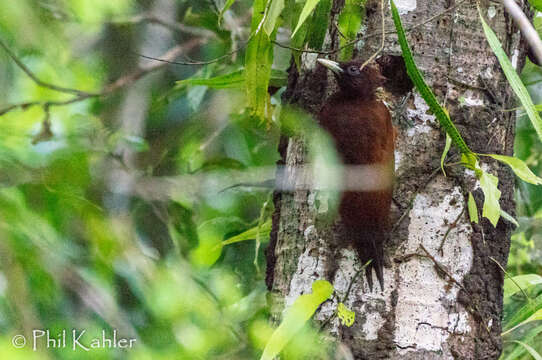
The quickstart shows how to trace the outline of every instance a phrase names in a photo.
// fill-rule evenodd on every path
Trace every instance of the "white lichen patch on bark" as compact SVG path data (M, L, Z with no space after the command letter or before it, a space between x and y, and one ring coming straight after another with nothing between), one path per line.
M316 247L308 246L298 259L297 267L296 271L293 275L291 280L289 292L285 298L285 309L291 306L298 297L303 294L308 294L312 292L312 285L314 281L323 278L322 274L324 273L324 262L319 260L318 248ZM316 235L316 229L313 225L305 230L305 236L310 237Z
M407 130L407 136L411 137L414 136L430 132L434 128L428 124L435 123L436 119L435 116L428 113L429 107L419 93L415 91L414 96L414 109L409 108L407 111L408 118L409 118L416 122L416 126L412 127Z
M408 12L416 10L417 6L417 1L415 0L396 0L395 3L396 6L400 15L403 15L408 13Z
M463 100L463 104L466 106L482 106L484 105L484 101L478 96L480 95L475 95L473 91L471 90L467 90L464 94L462 98Z
M443 352L443 358L453 358L443 347L450 334L460 335L469 333L471 329L468 324L470 316L462 306L457 304L458 287L449 280L446 275L439 275L432 260L425 257L413 256L399 264L400 285L398 289L395 326L395 341L400 348L399 353L423 349L428 351ZM458 222L456 227L451 230L443 246L443 256L438 250L449 226L457 219L465 204L459 187L452 187L444 177L437 177L427 188L425 192L417 195L410 213L409 238L397 252L397 257L413 254L424 254L421 245L438 261L457 282L461 283L464 277L469 271L472 265L473 254L471 244L464 240L468 238L472 229L464 214Z

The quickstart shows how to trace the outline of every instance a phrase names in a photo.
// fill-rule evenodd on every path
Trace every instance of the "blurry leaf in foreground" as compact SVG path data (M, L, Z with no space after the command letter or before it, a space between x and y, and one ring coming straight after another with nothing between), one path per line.
M294 37L296 33L303 24L319 2L321 0L307 0L304 6L297 23L296 27L291 36L292 38Z
M267 344L262 355L261 360L271 360L280 353L285 346L302 328L305 324L314 314L319 306L330 297L333 292L333 287L328 281L322 280L316 280L312 285L313 294L305 294L298 297L292 305L286 312L283 321L274 332Z
M239 88L243 87L245 83L245 73L244 68L230 73L209 78L190 78L182 80L176 82L176 87L185 86L192 86L201 85L216 89ZM280 70L272 69L269 85L275 87L279 87L286 86L288 74L284 71Z
M542 356L534 349L530 346L520 341L514 340L513 342L517 343L524 347L535 360L542 360Z
M528 0L531 5L532 6L538 11L542 11L542 0Z
M256 239L258 235L262 238L268 238L271 228L271 220L268 220L260 226L256 226L238 235L232 237L222 242L220 246L223 246L243 241Z
M263 25L263 27L268 36L271 36L275 28L277 20L282 12L284 8L284 0L270 0L271 2L267 16L267 17Z
M515 276L511 279L507 277L504 281L504 285L503 287L504 293L503 295L505 299L520 291L522 289L526 289L532 286L542 284L542 276L535 274L528 274L522 275Z
M220 217L204 222L199 226L198 231L199 245L191 254L192 261L197 265L204 266L210 266L214 264L222 254L222 240L227 233L238 231L247 225L237 217Z
M344 47L348 43L355 39L362 24L362 17L364 12L363 7L363 0L346 0L343 8L340 14L338 22L338 26L341 32L344 36L340 36L340 46L342 49L340 53L340 60L344 61L352 58L354 48L354 44Z

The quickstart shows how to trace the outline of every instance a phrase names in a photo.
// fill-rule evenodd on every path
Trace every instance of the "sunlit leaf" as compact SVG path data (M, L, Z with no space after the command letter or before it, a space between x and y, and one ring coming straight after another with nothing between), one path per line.
M190 78L182 80L176 82L177 86L197 86L201 85L217 89L240 88L245 85L245 70L239 70L231 73L209 78ZM287 73L281 70L276 70L274 68L271 72L271 77L269 81L269 86L280 87L287 85Z
M223 246L243 241L256 239L258 235L262 238L268 237L271 229L271 220L265 222L260 226L256 226L240 234L227 239L221 243Z
M491 157L508 165L518 177L527 182L533 184L538 185L542 184L542 179L534 174L525 163L525 162L520 159L516 157L512 157L503 155L491 154L487 155Z
M293 32L291 37L293 38L301 26L307 19L311 13L318 4L320 0L306 0L305 4L299 18L295 29Z
M322 280L316 280L312 285L313 294L305 294L298 297L292 305L286 312L283 320L277 329L273 333L267 344L262 355L261 360L271 360L281 352L284 347L302 328L305 324L314 314L319 306L330 297L333 292L333 287L328 281Z
M337 315L339 318L342 324L348 327L352 326L355 320L355 312L348 309L341 301L338 305L337 310Z
M463 154L473 155L473 153L466 144L459 132L451 120L448 113L438 102L435 96L425 81L422 75L418 69L413 58L401 21L398 11L393 0L391 0L392 15L397 32L399 44L400 44L408 75L415 85L420 94L426 102L438 120L440 124L452 139L453 142Z
M484 171L483 171L480 177L480 185L484 193L484 198L483 211L482 215L488 219L492 224L494 226L496 226L501 214L501 210L500 206L499 201L501 194L500 190L498 188L498 178L495 176Z
M442 153L441 158L441 163L440 161L442 171L444 175L445 177L446 175L446 173L444 169L444 161L448 153L451 146L452 140L448 133L446 133L446 138L445 147Z
M284 8L285 4L284 5L284 0L270 0L271 2L268 12L267 17L264 23L263 27L268 36L272 36L271 35L275 29L276 23L278 18L282 12Z
M482 23L483 29L489 44L498 60L505 75L510 85L519 99L540 139L542 140L542 120L539 115L527 90L516 72L496 35L485 21L480 8L478 8L479 16Z
M478 213L478 209L474 198L471 192L469 192L468 201L468 209L469 213L470 221L477 224L479 221Z

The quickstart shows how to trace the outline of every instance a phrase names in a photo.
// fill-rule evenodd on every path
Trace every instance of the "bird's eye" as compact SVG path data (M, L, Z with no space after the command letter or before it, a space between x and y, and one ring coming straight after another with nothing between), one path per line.
M352 65L348 67L348 73L352 75L358 75L360 74L360 70L358 66Z

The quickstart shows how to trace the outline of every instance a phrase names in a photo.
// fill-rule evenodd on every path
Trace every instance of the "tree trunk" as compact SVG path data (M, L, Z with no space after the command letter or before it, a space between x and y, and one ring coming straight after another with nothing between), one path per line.
M506 266L510 242L511 224L501 219L495 229L484 217L479 224L470 224L465 196L472 191L480 210L483 202L483 194L473 173L460 166L447 168L447 177L440 170L440 158L445 142L445 137L423 99L413 90L401 107L404 96L390 97L387 103L395 110L394 121L399 131L396 147L396 180L391 224L397 224L385 249L384 292L376 285L371 292L363 276L356 277L345 305L357 313L353 327L342 326L336 316L325 326L335 338L349 349L355 359L497 359L501 353L502 272L491 258ZM498 63L485 38L474 2L467 1L437 18L406 32L417 64L441 103L445 105L468 145L477 153L513 154L515 114L500 109L514 107L515 101ZM354 251L350 249L335 252L337 225L323 225L317 220L323 208L316 209L315 191L298 190L288 193L276 193L272 235L268 255L268 285L272 293L272 311L276 317L301 294L311 292L311 284L319 278L333 282L335 297L322 305L315 317L316 321L325 321L332 316L360 266ZM315 66L316 54L303 53L299 73L293 66L285 100L315 115L336 84L321 68ZM520 67L524 53L518 32L498 4L482 5L482 10L515 65ZM405 28L418 24L454 5L451 0L417 1L396 0ZM380 46L380 0L368 0L364 31L366 40L355 56L366 59ZM509 213L514 214L513 192L514 178L507 168L483 157L482 167L498 176L502 208ZM296 138L282 140L280 152L287 170L306 161L302 139ZM335 24L345 0L334 0L326 44L327 49L337 48L339 41ZM386 44L383 54L401 55L397 41L388 7L386 11ZM339 265L332 280L327 265L332 261ZM449 161L457 161L460 157L453 149L448 157Z

